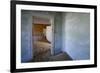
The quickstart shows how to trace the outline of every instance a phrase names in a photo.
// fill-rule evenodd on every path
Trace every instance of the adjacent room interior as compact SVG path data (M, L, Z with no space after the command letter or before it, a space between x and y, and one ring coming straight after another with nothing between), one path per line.
M33 42L32 40L33 44L33 47L34 57L33 61L37 61L36 62L40 61L44 61L48 60L48 59L51 55L51 40L50 36L53 36L50 34L51 28L51 24L48 22L51 20L41 17L37 17L33 16L32 32L32 34Z

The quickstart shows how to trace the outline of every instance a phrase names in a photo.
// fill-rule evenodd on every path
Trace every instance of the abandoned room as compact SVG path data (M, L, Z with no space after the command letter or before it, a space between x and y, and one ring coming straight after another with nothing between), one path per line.
M60 61L66 61L81 60L85 60L90 59L90 15L89 13L71 12L63 12L47 11L43 11L25 10L21 10L21 62L24 63L33 62L37 62Z

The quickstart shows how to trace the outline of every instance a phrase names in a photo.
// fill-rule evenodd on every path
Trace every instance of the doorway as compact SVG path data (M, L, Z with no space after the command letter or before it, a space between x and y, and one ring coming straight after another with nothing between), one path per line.
M53 44L52 46L52 37L53 39L52 34L53 34L52 29L51 19L49 19L37 16L33 16L32 20L33 18L32 29L32 41L33 45L32 43L33 47L33 55L34 59L33 57L35 63L36 62L49 61L49 58L52 54L53 49L52 48Z

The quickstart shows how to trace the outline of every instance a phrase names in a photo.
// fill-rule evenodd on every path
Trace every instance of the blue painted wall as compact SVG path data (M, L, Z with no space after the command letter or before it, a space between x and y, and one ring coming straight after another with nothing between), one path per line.
M32 26L31 28L32 24L32 18L30 14L31 13L28 13L24 11L22 11L21 14L21 62L25 62L29 61L33 58L32 45L32 39L31 41L32 37Z
M69 12L71 13L64 13L63 16L64 20L63 21L63 25L62 23L63 27L63 31L62 29L63 37L63 45L62 50L68 53L72 58L72 59L76 60L89 59L90 57L90 14L88 13L73 13Z
M62 49L62 13L60 12L61 13L56 13L54 19L54 46L53 50L54 48L54 53L55 55L61 53L62 51L61 47Z

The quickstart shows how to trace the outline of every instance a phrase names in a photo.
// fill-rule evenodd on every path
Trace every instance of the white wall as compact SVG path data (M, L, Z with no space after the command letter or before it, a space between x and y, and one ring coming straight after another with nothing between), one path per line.
M90 54L89 50L90 52L90 33L89 35L90 31L90 25L89 21L90 23L90 18L89 13L66 13L62 16L64 17L63 25L62 29L63 27L63 32L62 30L63 36L63 51L67 52L72 58L72 59L76 60L85 59L89 59Z

